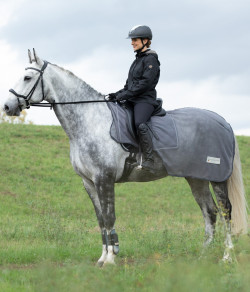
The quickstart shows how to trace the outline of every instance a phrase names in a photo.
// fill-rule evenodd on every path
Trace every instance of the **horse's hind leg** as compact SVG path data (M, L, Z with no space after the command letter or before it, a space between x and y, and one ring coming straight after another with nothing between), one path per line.
M214 236L216 220L217 210L217 208L209 188L209 182L207 181L196 179L186 178L191 188L193 196L200 207L202 212L205 223L205 237L204 246L208 246L212 241Z
M225 235L226 233L225 240L225 250L223 258L223 260L227 261L231 261L230 250L233 249L233 245L231 237L231 215L232 207L230 201L228 197L228 192L227 183L226 181L224 182L211 182L213 189L215 193L218 204L221 217L224 223Z

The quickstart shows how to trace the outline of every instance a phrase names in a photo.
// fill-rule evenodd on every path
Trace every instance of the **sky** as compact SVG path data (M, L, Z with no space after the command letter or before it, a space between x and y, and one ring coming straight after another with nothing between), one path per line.
M106 94L117 91L124 86L130 66L134 59L134 54L130 40L126 39L129 29L136 25L143 24L150 26L153 32L153 38L151 48L157 52L161 63L161 77L157 87L158 97L163 98L163 107L168 110L185 107L197 107L214 111L221 115L230 123L236 134L241 135L250 135L250 60L249 56L250 48L250 0L145 0L141 1L129 0L42 0L0 0L0 104L2 105L8 96L8 91L16 82L21 75L28 62L27 49L35 48L37 53L41 58L61 66L71 71L101 93ZM60 125L52 110L44 108L33 108L27 111L27 118L35 124L54 125Z

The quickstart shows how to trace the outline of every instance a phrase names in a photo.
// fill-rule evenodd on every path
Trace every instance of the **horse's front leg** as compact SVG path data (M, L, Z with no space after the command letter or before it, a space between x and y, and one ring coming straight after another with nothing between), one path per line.
M106 245L107 255L105 261L104 259L104 264L115 264L115 257L119 251L119 247L118 236L115 231L114 226L116 218L115 215L115 202L114 185L115 179L113 174L107 172L98 176L95 182L96 189L99 199L101 207L102 213L102 217L104 226L103 233L103 244L105 241Z
M100 202L95 186L93 182L87 178L83 178L83 183L86 190L94 206L94 207L101 232L102 236L102 254L97 263L97 265L101 267L103 265L107 258L108 252L107 253L106 235L106 231L104 227L104 223L102 214L102 210Z
M114 200L114 183L110 185L110 180L103 184L103 179L96 179L95 184L90 180L86 178L83 178L83 183L86 190L94 206L99 225L101 230L102 238L102 254L97 263L97 265L101 267L105 263L114 263L115 255L118 254L119 250L118 236L117 235L114 228L115 219ZM100 176L103 178L104 176Z

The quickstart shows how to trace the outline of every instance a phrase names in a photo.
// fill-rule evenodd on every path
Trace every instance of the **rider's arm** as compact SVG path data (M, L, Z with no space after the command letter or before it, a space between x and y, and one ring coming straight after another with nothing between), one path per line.
M144 93L151 88L155 81L158 77L159 71L159 64L157 60L154 56L148 56L144 61L144 71L142 76L139 80L135 81L130 89L128 89L128 85L126 90L124 86L123 90L118 92L117 97L119 99L129 99L134 97L135 98L140 95Z

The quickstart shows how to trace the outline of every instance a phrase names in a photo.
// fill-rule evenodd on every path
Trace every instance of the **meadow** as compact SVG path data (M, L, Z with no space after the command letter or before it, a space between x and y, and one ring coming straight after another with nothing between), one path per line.
M216 238L211 247L203 252L202 246L204 235L204 225L201 213L184 178L169 177L153 182L116 184L116 230L119 236L120 250L115 266L110 266L100 269L94 265L101 254L101 238L92 203L82 185L81 178L75 174L69 160L69 141L61 127L51 126L17 125L2 123L0 129L0 291L149 291L249 291L250 283L250 255L249 234L234 238L234 258L232 263L222 263L224 244L223 229L218 219ZM240 149L244 181L248 204L250 200L250 137L237 137Z

